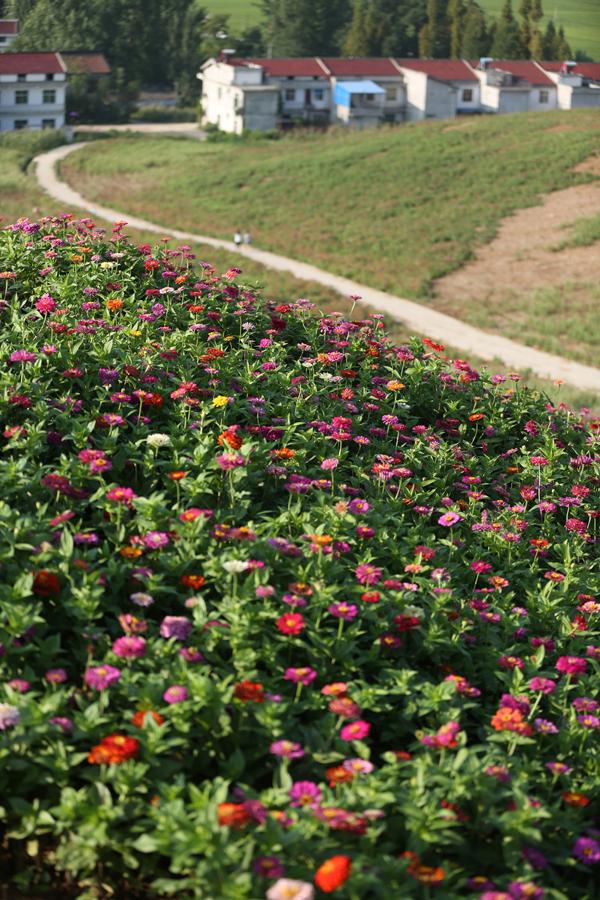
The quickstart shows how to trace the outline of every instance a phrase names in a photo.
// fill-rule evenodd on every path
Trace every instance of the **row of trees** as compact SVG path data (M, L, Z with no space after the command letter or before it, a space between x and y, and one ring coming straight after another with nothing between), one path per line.
M115 83L135 90L135 86L176 84L182 99L190 101L197 91L196 73L201 62L225 47L233 47L239 55L305 56L314 55L457 57L535 58L564 59L573 55L561 28L556 29L551 19L543 32L541 0L521 0L516 17L510 0L506 0L499 18L490 23L476 0L257 0L262 16L261 26L233 33L227 16L208 13L201 0L5 0L0 2L3 15L20 19L21 34L13 48L24 50L65 49L97 49L104 53L113 70Z

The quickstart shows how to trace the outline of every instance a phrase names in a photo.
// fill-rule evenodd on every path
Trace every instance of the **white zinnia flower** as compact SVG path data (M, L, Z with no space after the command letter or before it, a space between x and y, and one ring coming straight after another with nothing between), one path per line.
M5 730L10 727L17 725L20 720L20 714L17 708L8 704L0 703L0 730Z
M163 447L169 446L171 444L171 440L169 436L165 434L159 433L154 433L147 436L146 441L147 445L157 449Z
M230 574L239 574L245 571L247 567L247 562L240 560L229 560L222 564L224 569Z

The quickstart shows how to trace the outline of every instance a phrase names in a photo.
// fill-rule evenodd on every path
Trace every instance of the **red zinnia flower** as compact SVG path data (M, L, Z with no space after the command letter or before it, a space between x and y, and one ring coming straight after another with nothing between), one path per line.
M132 723L137 727L142 727L147 716L149 715L153 718L157 725L160 725L164 723L164 718L159 714L151 710L138 710L132 717Z
M234 697L245 702L255 702L260 703L264 702L264 689L262 684L253 682L248 680L245 680L235 685L234 690Z
M303 616L299 613L288 613L290 614L285 614L278 618L276 622L277 627L280 632L287 635L296 635L301 633L305 625Z
M333 892L347 880L351 871L351 858L345 855L337 855L328 859L318 868L314 879L315 883L323 892L328 893Z
M60 582L57 575L47 570L41 570L35 574L32 587L33 593L39 596L47 598L56 595L60 592Z
M243 803L236 804L234 803L220 803L217 808L218 824L224 827L229 827L239 829L243 828L251 821L252 817Z

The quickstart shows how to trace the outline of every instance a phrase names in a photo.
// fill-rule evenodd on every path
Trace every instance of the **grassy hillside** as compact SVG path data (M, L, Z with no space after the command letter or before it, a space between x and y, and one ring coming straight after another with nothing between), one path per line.
M243 142L199 145L191 142L144 138L132 149L131 139L118 139L69 158L62 171L89 196L158 222L229 238L236 227L252 230L256 244L396 293L424 298L431 295L432 280L464 264L479 243L492 239L500 219L518 209L536 204L542 194L583 180L571 168L596 149L600 123L597 114L584 111L482 118L465 122L458 128L446 122L432 122L359 134L342 133L285 139L279 142ZM547 320L533 307L524 332L534 343L560 353L562 329L584 327L581 358L593 361L598 355L592 311L573 308L573 319L561 318L548 335L536 336ZM463 310L466 318L478 316L478 308Z
M557 25L563 25L565 32L574 52L579 48L595 59L600 60L600 3L596 0L545 0L544 8L548 16L552 17ZM205 6L215 13L229 14L235 31L260 22L260 13L255 0L206 0ZM499 14L503 0L480 0L482 6L492 19ZM513 2L513 8L517 8L518 4ZM542 24L545 28L546 18Z

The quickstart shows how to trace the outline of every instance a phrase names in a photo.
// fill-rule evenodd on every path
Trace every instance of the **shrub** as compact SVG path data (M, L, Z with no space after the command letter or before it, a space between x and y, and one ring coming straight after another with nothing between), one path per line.
M185 108L181 107L174 107L149 106L137 108L131 115L130 122L168 123L195 122L198 116L198 112L196 108L192 107Z
M3 877L10 890L54 883L73 896L256 898L335 892L342 898L427 897L433 884L444 899L474 891L496 897L593 898L592 866L600 855L593 811L597 790L598 600L598 423L557 408L508 379L480 374L430 341L392 346L377 315L362 321L317 316L306 299L274 305L240 282L236 267L219 276L206 262L195 273L188 248L131 247L116 225L110 242L91 223L63 218L13 226L0 234L2 399L0 626L0 786L5 844L14 865Z

